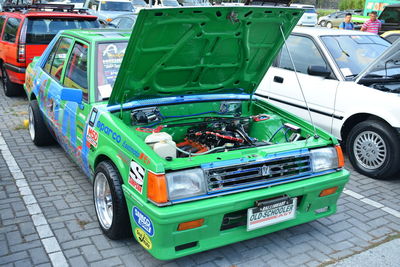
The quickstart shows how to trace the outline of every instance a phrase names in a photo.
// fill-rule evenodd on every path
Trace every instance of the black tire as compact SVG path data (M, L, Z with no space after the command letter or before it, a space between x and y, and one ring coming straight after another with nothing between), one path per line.
M98 219L101 230L106 236L113 240L117 240L130 237L132 236L132 232L129 219L127 207L122 188L120 176L113 163L107 160L108 161L103 161L96 167L93 185L93 196L97 219ZM108 184L111 195L112 217L108 222L111 222L108 225L101 214L101 210L100 199L106 199L106 197L102 197L96 193L102 190L97 187L105 178Z
M5 66L1 66L2 84L2 85L5 95L9 97L21 95L22 92L21 87L20 85L13 83L10 81L7 73L4 67Z
M332 23L328 21L329 22L326 22L325 26L328 28L332 28L333 27Z
M400 141L399 136L391 126L383 122L375 120L369 120L356 124L350 132L346 141L346 148L350 161L355 169L360 173L375 179L390 179L396 172L400 170Z
M323 20L321 21L320 21L319 25L322 27L326 27L326 22L327 21Z
M38 104L37 100L32 100L29 104L29 132L31 139L35 145L40 146L44 146L54 144L55 141L43 119L43 117Z

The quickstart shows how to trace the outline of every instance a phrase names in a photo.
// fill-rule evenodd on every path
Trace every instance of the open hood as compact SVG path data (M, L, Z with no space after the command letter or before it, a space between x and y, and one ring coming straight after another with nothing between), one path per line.
M233 92L252 94L256 89L284 42L280 27L286 39L302 15L304 11L296 8L232 7L196 7L194 8L144 9L140 11L137 19L109 100L109 105L119 104L136 99L143 99L198 94L235 93Z
M399 39L395 42L386 50L370 64L361 72L357 76L355 80L357 83L363 78L368 78L365 76L377 77L377 75L382 76L400 75L400 39Z

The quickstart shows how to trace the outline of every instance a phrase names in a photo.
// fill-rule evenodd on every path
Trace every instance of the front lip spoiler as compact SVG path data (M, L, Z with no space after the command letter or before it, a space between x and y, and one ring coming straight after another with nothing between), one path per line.
M4 67L9 70L17 73L24 73L26 72L26 68L22 68L8 63L4 63Z

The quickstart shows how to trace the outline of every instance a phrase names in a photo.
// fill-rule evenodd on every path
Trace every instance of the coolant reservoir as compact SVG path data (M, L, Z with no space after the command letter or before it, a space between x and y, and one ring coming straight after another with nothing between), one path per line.
M167 157L176 158L177 151L176 148L176 143L172 140L172 136L165 132L160 132L156 133L153 133L146 137L145 142L147 144L151 147L153 148L153 149L160 157L165 158Z

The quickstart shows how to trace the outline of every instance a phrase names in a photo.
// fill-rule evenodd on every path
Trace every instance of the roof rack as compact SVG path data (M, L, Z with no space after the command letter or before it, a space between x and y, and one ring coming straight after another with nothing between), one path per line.
M294 1L292 0L246 0L245 3L245 5L262 6L282 6L282 5L286 6L290 6L290 4Z
M82 8L76 9L75 9L73 4L21 4L7 4L3 6L3 10L6 11L13 12L17 11L26 12L34 10L35 11L44 11L63 12L83 13L87 13L87 9Z

